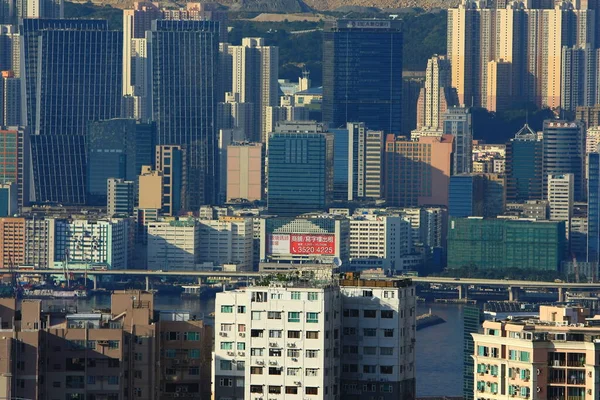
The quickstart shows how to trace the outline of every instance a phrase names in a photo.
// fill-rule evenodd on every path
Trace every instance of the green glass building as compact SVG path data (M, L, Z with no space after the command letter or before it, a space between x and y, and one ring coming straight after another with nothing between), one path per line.
M474 341L471 333L479 333L481 327L482 311L478 307L470 306L465 306L463 309L463 332L464 336L463 345L464 360L463 367L463 398L466 400L474 400L474 362L472 357L474 353Z
M558 270L566 252L565 221L542 221L474 218L450 218L447 238L448 252L448 268L458 268L471 265L481 268L496 269L511 268L535 269L544 270Z

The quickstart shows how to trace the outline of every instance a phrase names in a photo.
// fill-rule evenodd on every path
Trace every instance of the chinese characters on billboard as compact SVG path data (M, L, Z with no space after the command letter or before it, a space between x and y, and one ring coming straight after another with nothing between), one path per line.
M270 254L279 255L291 254L292 255L335 255L335 235L331 234L272 234L270 237L268 250Z

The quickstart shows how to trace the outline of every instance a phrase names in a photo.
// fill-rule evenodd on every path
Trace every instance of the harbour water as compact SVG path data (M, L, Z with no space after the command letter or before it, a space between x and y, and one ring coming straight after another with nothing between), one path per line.
M451 304L419 304L417 308L417 315L427 313L431 307L431 312L443 318L446 322L438 325L428 327L418 331L417 335L416 356L417 378L417 396L462 396L463 335L462 306ZM188 310L200 319L214 311L214 300L183 299L178 296L155 296L155 308L161 310ZM43 302L58 307L77 306L78 311L82 312L110 307L110 296L95 296L87 299L71 300L49 300Z

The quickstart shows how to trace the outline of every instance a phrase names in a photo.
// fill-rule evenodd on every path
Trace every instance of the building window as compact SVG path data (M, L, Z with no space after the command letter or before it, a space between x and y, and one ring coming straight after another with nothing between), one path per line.
M377 317L376 312L376 310L364 310L363 313L364 318L375 318Z
M274 357L281 357L282 353L282 349L275 349L271 348L270 350L269 348L269 356Z
M200 336L199 332L185 332L184 335L184 340L191 341L199 341L200 337Z
M269 330L269 338L282 338L282 331L280 330Z
M301 331L288 331L288 338L295 339L300 339L301 337Z
M300 312L288 312L288 322L300 322Z
M282 370L281 367L269 367L269 375L281 375Z
M227 305L222 305L221 308L221 313L233 313L233 306Z
M299 292L291 292L291 299L294 300L301 300L301 293Z
M359 310L357 309L344 309L343 312L343 316L346 317L351 317L355 318L359 317Z
M226 332L231 332L232 330L233 324L221 324L221 331Z
M300 368L288 368L287 371L287 375L290 376L296 376L300 375Z
M199 375L199 367L189 367L188 370L188 374L192 376L196 376Z
M381 385L380 390L385 393L392 393L393 391L393 386L390 384L383 384L385 385Z
M258 337L262 338L263 336L263 330L252 329L251 332L251 337Z
M305 371L305 375L308 377L314 377L318 376L318 369L316 368L306 368Z
M306 334L306 338L309 339L318 339L319 337L319 332L317 331L307 331Z
M391 310L382 310L381 313L381 318L390 319L392 319L394 316L394 312Z
M244 384L244 378L236 378L235 386L238 387L242 387L246 386Z
M376 373L376 365L364 365L363 368L363 373L373 374Z
M233 342L222 342L220 345L220 349L223 350L233 350Z
M307 312L306 315L306 322L309 323L318 323L318 313L311 312Z
M169 341L175 341L180 339L180 332L167 332L166 335L166 340Z
M318 292L309 292L308 295L308 301L317 301L318 299Z
M300 357L300 350L296 349L287 349L287 356L295 358Z
M296 386L286 386L285 389L285 393L288 394L298 394L298 387Z
M306 358L317 358L318 356L318 350L306 350L305 354Z
M119 377L117 376L108 376L108 384L113 385L118 385L119 383Z
M263 389L262 385L250 385L250 392L253 393L263 393Z
M88 375L87 378L87 384L90 385L95 385L96 383L96 376L94 376Z
M305 394L308 395L318 395L318 387L306 387L305 390Z
M115 340L110 340L109 339L108 344L109 349L119 349L119 341Z
M251 314L251 319L254 320L261 320L261 312L259 311L252 311Z
M238 342L237 345L237 350L244 351L246 347L245 344L245 342Z
M363 290L362 293L362 297L373 297L373 291L371 290Z
M521 351L520 354L520 361L527 362L531 361L530 360L530 354L529 352Z
M377 329L375 328L364 328L363 331L364 336L369 337L375 337L377 334Z
M236 366L238 371L244 371L245 369L245 361L237 361Z
M394 348L392 347L381 347L380 350L380 355L393 355L394 351Z
M271 311L269 311L267 315L267 318L270 319L275 319L280 320L281 318L281 312Z
M383 374L393 374L393 366L380 366L380 373Z
M233 387L233 379L231 378L221 378L219 382L220 386L223 387Z
M384 329L384 337L394 337L394 330L392 329Z
M237 306L237 311L238 313L242 313L242 314L246 312L246 306Z
M176 356L176 349L166 349L165 352L165 357L168 358L175 358Z
M344 327L343 330L343 334L346 336L352 336L356 335L356 328L352 327Z
M272 385L268 386L268 393L271 394L281 394L281 387L279 386L270 386Z
M254 302L267 302L267 292L252 292L252 296L251 301Z
M238 332L246 332L246 325L244 324L239 324L238 327Z
M384 291L384 298L394 298L395 296L393 291Z
M232 362L229 360L220 360L220 369L222 370L231 371L232 369Z
M188 358L193 359L199 359L200 357L200 350L198 349L189 349L188 352Z
M488 348L483 346L478 346L478 355L483 356L487 356L488 354ZM517 356L518 352L515 350L509 350L509 360L517 360ZM482 351L482 349L485 349L485 351Z
M366 355L376 355L376 352L377 348L375 347L369 346L365 346L363 349L363 354Z
M252 366L250 369L250 374L255 375L262 375L263 373L263 367L258 367Z
M265 349L259 348L251 348L251 356L263 356L264 350Z

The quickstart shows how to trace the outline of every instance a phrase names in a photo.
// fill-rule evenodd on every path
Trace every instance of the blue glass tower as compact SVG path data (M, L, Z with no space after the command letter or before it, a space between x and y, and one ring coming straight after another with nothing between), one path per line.
M539 200L543 199L542 156L543 150L542 141L538 140L537 135L527 124L516 134L515 138L509 141L506 146L506 172L507 184L506 197L508 202L516 202L520 203L529 200Z
M218 191L218 176L217 135L215 129L215 118L217 98L216 92L218 85L217 73L219 65L219 23L211 21L173 20L158 20L152 22L152 30L146 33L150 52L151 96L152 117L156 124L157 134L157 145L176 145L185 146L187 169L186 203L189 209L198 209L201 205L215 202Z
M587 262L599 263L600 259L600 154L596 153L589 153L588 158L588 218L587 247Z
M292 216L325 209L331 200L333 185L333 136L328 133L273 133L269 139L268 192L268 209L269 213L285 216Z
M458 217L481 216L483 211L483 177L469 174L455 175L450 177L449 190L449 198L448 215L452 217Z
M334 139L333 184L333 196L334 200L343 201L347 201L348 197L348 186L349 180L348 173L349 169L348 165L349 159L349 153L348 149L349 143L349 133L347 129L332 129L328 130L333 134Z
M330 128L341 128L351 121L361 121L370 129L397 134L401 133L402 89L402 61L403 39L400 21L384 20L339 20L327 23L324 30L323 53L323 101L322 105L323 121L329 124Z
M26 31L25 38L25 68L28 120L35 126L31 141L34 180L36 201L78 205L86 203L86 162L84 140L89 121L121 117L122 34L115 31L108 31L105 23L76 23L72 26L64 23L39 23L37 25L40 30ZM36 25L29 20L24 20L24 26ZM37 60L37 70L31 63ZM37 36L37 50L34 43Z

